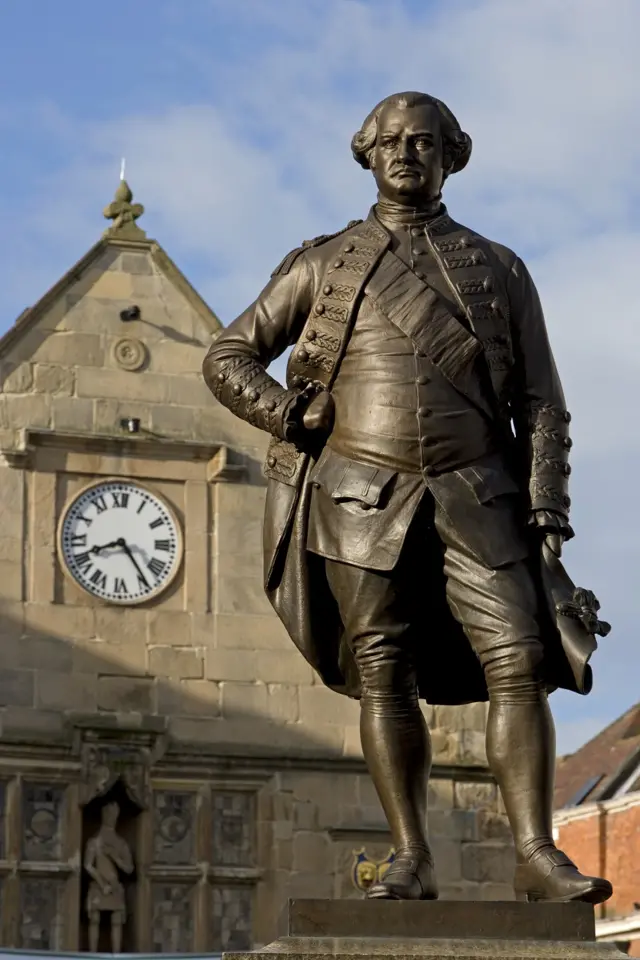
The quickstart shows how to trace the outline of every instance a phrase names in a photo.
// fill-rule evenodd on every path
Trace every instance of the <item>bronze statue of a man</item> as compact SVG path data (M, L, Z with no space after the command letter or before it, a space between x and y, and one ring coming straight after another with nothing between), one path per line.
M446 105L429 95L412 92L389 96L372 111L351 143L356 162L373 173L379 197L365 221L354 221L336 235L315 238L286 256L257 300L217 338L204 361L204 376L215 397L238 416L273 435L265 470L269 480L264 531L266 593L295 643L329 687L360 700L362 749L391 829L398 856L382 880L368 891L372 898L434 899L437 887L426 831L426 797L431 745L419 703L452 704L489 700L487 755L504 799L516 846L515 894L525 899L605 901L613 892L607 880L582 875L551 838L556 737L546 695L558 686L586 694L591 686L590 654L609 626L598 621L595 596L574 588L559 560L562 542L571 536L568 489L569 420L536 289L524 264L512 251L453 221L440 200L445 178L466 167L472 143ZM266 367L292 344L285 389L268 375Z

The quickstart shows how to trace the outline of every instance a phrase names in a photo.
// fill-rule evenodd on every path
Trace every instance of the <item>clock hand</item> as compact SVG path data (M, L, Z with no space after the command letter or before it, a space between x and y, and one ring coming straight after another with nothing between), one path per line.
M119 538L115 543L122 548L131 561L137 571L140 579L145 586L150 590L150 586L143 573L140 567L124 538Z
M114 541L101 545L95 545L91 548L89 552L97 555L101 553L101 551L118 546L123 546L119 539L118 541Z

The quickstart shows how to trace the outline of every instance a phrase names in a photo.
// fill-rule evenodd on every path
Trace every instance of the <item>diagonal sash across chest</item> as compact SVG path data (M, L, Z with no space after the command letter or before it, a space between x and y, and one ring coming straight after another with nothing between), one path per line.
M439 294L424 282L393 253L387 250L367 284L365 293L379 311L405 335L411 339L418 353L426 356L458 391L466 396L488 416L492 417L492 410L482 393L480 380L474 370L474 361L483 352L482 343L450 311Z
M488 241L455 222L446 214L429 223L425 231L425 237L438 275L437 282L445 282L451 298L465 316L471 330L482 345L485 360L500 415L508 420L510 376L513 366L513 350L510 329L509 302L504 287L495 268L496 259ZM431 282L428 273L425 282Z

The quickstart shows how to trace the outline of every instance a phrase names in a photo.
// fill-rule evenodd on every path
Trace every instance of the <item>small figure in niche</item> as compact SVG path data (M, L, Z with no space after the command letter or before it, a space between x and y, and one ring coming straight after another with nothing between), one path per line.
M119 870L130 875L134 868L132 855L126 840L116 833L116 826L120 811L119 805L114 802L103 805L101 812L102 823L98 833L87 842L84 860L84 868L91 878L86 903L86 907L89 920L89 950L95 954L98 950L101 913L106 912L111 915L111 935L112 951L115 955L121 952L123 926L126 920L126 908L124 887L119 876Z

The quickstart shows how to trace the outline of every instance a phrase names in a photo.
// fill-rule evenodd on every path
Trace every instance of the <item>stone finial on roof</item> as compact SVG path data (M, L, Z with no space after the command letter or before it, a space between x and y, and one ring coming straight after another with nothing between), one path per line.
M103 236L134 240L141 240L146 238L146 233L137 225L136 221L144 212L144 207L138 203L132 203L133 195L129 186L125 180L121 179L113 201L103 211L104 217L114 222L105 232Z

